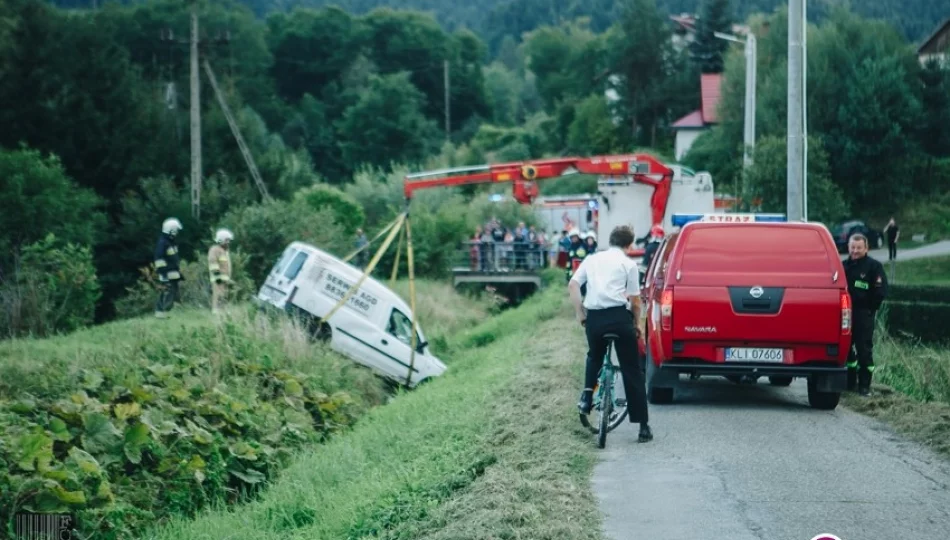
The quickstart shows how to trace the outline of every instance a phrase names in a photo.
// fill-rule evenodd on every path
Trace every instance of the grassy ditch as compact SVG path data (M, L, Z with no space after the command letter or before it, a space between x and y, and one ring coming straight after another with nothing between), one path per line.
M903 261L898 259L895 263L896 269L893 279L896 283L905 284L936 285L950 286L950 256L942 256L938 257L928 257ZM890 263L884 260L885 269L890 271Z
M882 327L876 333L875 358L876 363L874 394L868 399L847 393L843 403L850 408L879 419L894 427L897 431L930 447L950 459L950 350L916 344L885 337Z
M421 390L400 395L390 405L370 411L352 431L317 448L299 454L262 497L236 511L221 509L206 512L194 520L179 519L141 537L157 540L268 539L409 539L492 538L573 539L600 538L599 515L588 482L596 455L589 434L579 427L574 409L584 350L582 330L572 322L563 287L553 285L516 308L505 312L452 340L452 371Z
M11 515L20 511L75 513L85 538L127 538L171 516L190 516L208 506L235 502L261 489L303 449L331 439L388 398L384 384L369 371L323 347L309 342L304 333L285 317L272 317L236 305L227 316L216 320L207 311L178 309L169 321L144 318L113 323L53 339L0 342L0 537L8 537ZM440 285L420 282L416 292L422 324L440 302L465 306L454 318L442 317L433 325L436 336L467 330L488 316L490 306L453 294Z

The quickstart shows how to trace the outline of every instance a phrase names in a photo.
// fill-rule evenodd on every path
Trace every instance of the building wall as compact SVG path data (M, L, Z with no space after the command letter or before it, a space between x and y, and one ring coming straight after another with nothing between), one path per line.
M676 132L675 141L675 159L678 161L682 159L695 141L705 130L703 129L681 129Z

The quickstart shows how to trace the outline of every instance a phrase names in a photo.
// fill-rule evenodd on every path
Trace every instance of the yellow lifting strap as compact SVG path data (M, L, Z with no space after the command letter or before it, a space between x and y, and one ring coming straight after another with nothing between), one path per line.
M415 289L413 251L411 233L411 226L407 211L405 225L405 231L407 246L407 258L409 279L410 299L410 308L412 312L411 347L410 366L407 375L406 385L409 386L411 381L411 375L414 369L414 364L417 345L417 319Z
M321 318L318 324L321 324L331 318L339 308L343 306L359 288L373 270L378 263L383 254L392 242L399 231L403 223L407 219L407 214L403 213L386 229L391 229L388 236L365 269L363 274L359 279L330 311L327 315Z
M390 287L394 286L398 271L402 247L405 241L405 229L400 230L400 238L399 242L397 246L397 250L393 267L391 274L390 283ZM406 224L408 225L408 218Z
M404 215L400 214L396 219L384 228L371 240L365 245L355 250L347 255L342 259L344 262L348 262L355 256L359 253L366 249L381 237L402 219Z

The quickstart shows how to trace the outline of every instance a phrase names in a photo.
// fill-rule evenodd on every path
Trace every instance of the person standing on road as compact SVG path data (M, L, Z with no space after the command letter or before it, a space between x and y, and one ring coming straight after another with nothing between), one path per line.
M899 227L896 223L894 217L892 216L883 231L887 237L889 253L889 262L897 259L897 244L899 239L900 231Z
M868 255L868 240L863 234L853 234L849 240L849 258L843 263L848 281L848 290L852 300L852 347L849 353L848 364L848 390L854 390L856 385L859 395L869 396L874 365L873 358L873 335L876 313L886 297L888 284L886 274L882 264Z
M607 341L602 337L610 332L619 336L615 344L628 404L630 423L640 423L639 442L647 442L653 438L648 422L648 412L644 375L639 366L638 338L644 333L640 327L641 313L639 271L636 261L630 258L635 236L628 226L619 226L610 233L609 249L586 256L570 280L569 291L579 321L586 329L589 351L586 362L585 382L578 407L582 414L588 414L592 406L592 395L607 349ZM586 295L582 298L581 287L587 284Z

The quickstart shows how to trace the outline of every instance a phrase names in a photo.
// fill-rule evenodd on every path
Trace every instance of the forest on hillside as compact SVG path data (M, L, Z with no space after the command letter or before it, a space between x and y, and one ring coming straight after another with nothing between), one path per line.
M612 0L484 0L477 2L458 0L240 0L260 18L274 12L287 12L296 7L319 7L336 6L355 14L365 14L379 7L419 11L432 14L446 30L451 31L461 28L471 29L484 40L493 55L499 51L507 35L519 41L522 34L546 25L556 25L583 17L589 18L592 30L603 32L620 17L623 3ZM931 34L950 12L950 0L868 0L861 2L842 0L824 0L808 3L809 22L820 23L835 7L848 6L854 13L867 18L886 20L896 28L905 39L914 42L921 41ZM784 4L784 0L731 0L729 12L736 20L741 21L756 13L771 13ZM665 14L699 13L702 0L657 0L658 8ZM52 0L58 7L87 8L104 4L104 0ZM123 3L133 3L141 0L122 0Z
M699 107L699 72L724 71L723 123L700 138L684 161L696 169L711 171L719 189L766 202L766 211L784 210L786 18L783 9L736 20L726 0L704 0L696 44L681 50L673 46L671 23L654 0L616 1L616 20L600 31L585 17L536 28L517 42L511 35L493 57L484 37L466 29L447 30L426 13L380 9L354 15L338 8L301 9L258 17L249 7L226 0L200 3L203 52L274 200L262 201L206 75L201 73L203 184L200 220L191 215L187 5L169 0L127 5L107 4L93 11L58 9L44 0L3 0L0 7L0 200L0 334L41 334L150 311L153 300L151 252L163 218L174 215L185 223L181 239L194 294L201 290L201 258L215 227L225 225L237 232L236 255L246 293L254 290L288 241L305 240L345 255L359 226L374 234L403 209L402 175L410 170L562 155L626 152L642 147L670 161L674 121ZM912 44L891 23L869 20L841 8L809 29L809 216L820 221L919 209L921 227L937 235L950 223L938 194L947 193L950 107L946 69L938 65L919 66ZM471 197L476 191L432 190L415 199L413 233L418 274L442 278L451 266L452 247L491 214L530 221L530 209ZM738 21L749 22L759 35L758 138L753 169L741 172L742 48L711 36ZM588 180L574 178L541 186L543 190L590 191ZM445 132L445 65L449 65L449 131ZM391 253L380 265L391 268ZM927 199L931 207L910 204Z

